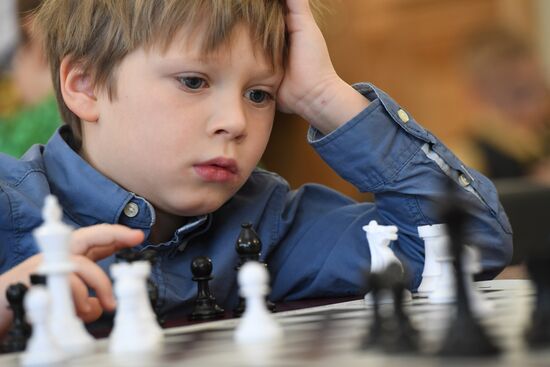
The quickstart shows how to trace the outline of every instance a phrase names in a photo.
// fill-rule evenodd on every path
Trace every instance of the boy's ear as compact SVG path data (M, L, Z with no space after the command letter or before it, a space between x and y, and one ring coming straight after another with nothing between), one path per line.
M81 66L78 62L74 62L71 58L65 56L60 65L60 87L63 99L68 108L82 120L90 122L96 122L99 117L97 101L93 83L89 74L84 72Z

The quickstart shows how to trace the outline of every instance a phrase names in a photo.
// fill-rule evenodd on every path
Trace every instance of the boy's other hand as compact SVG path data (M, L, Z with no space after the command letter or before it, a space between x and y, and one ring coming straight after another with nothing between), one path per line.
M70 282L76 313L83 321L88 322L96 320L104 310L112 311L116 306L111 283L107 275L95 262L108 256L123 248L133 247L141 243L144 239L144 232L120 225L101 224L75 230L71 238L70 249L72 253L71 259L76 265L76 270L70 277ZM29 286L30 274L36 273L42 261L42 254L37 254L27 259L0 276L0 339L7 331L13 317L4 294L10 284L21 282ZM89 297L88 288L92 288L96 292L96 297Z
M285 74L277 95L278 108L283 112L295 113L303 117L313 126L326 134L334 130L363 110L369 104L367 100L339 77L333 67L324 38L312 14L308 0L286 0L288 11L286 18L286 24L290 42L288 62L286 66Z

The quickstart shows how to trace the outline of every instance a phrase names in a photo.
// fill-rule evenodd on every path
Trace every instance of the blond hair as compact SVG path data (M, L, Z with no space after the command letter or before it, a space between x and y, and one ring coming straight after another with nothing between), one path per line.
M54 86L60 111L65 123L70 126L74 136L74 145L79 150L81 142L81 123L79 117L72 112L63 101L60 86L60 63L68 55L89 75L95 88L106 88L110 99L116 98L116 68L126 55L140 47L160 47L165 50L173 38L182 28L193 29L200 27L203 42L202 48L205 53L211 52L229 40L236 25L246 24L255 43L262 48L274 67L283 64L287 48L284 17L286 9L284 0L45 0L36 14L35 31L42 33L46 53L50 64Z

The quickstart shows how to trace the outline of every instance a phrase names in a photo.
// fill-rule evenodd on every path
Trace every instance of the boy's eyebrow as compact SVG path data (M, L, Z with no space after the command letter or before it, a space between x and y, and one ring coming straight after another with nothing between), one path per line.
M215 60L215 57L210 57L207 55L195 56L197 55L192 55L184 57L172 57L170 58L166 57L161 60L173 67L178 67L182 65L188 64L192 64L192 66L199 65L207 65ZM267 79L272 79L279 78L278 74L278 70L270 66L262 67L260 68L257 64L258 68L250 70L250 75L254 80Z

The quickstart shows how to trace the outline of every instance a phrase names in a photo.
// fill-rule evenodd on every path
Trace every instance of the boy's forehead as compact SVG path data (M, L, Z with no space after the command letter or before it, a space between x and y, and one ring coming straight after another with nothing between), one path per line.
M283 69L282 55L275 60L270 55L269 50L265 49L259 41L253 37L250 31L250 26L243 24L239 24L233 28L231 32L216 45L208 45L203 26L194 27L182 26L175 35L170 40L153 42L149 50L157 51L163 57L176 60L183 57L206 63L214 63L226 58L240 57L245 56L243 53L247 53L255 58L262 67L267 69L272 73ZM243 48L243 44L249 46ZM238 43L241 47L236 48Z

